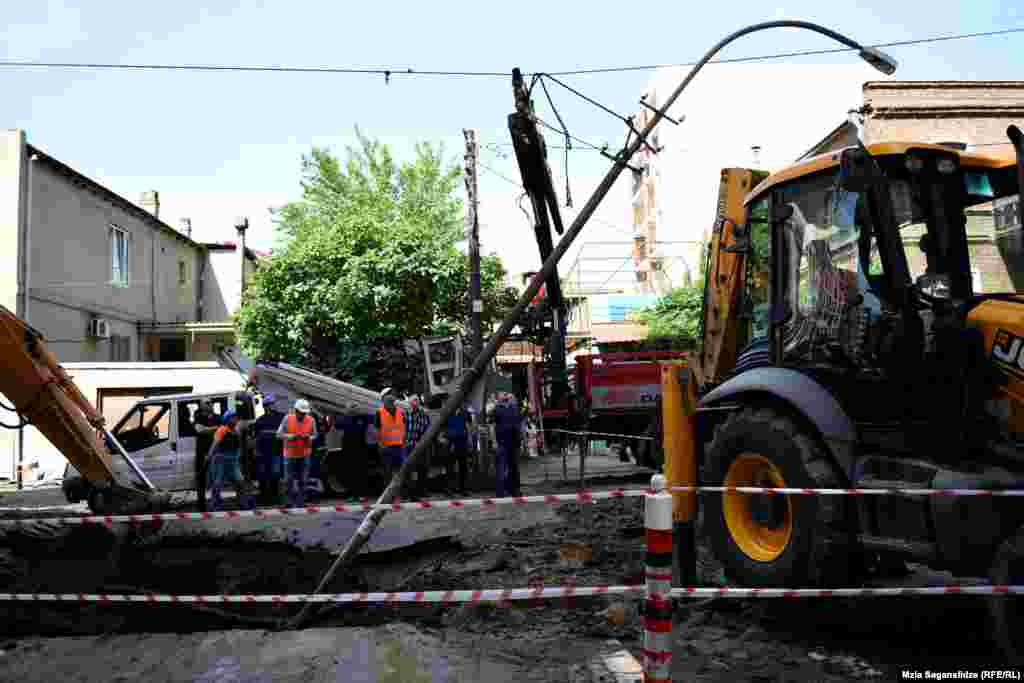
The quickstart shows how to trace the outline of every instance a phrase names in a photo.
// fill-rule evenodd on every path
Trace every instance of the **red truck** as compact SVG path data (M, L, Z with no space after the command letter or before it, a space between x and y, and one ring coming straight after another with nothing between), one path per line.
M566 398L557 405L547 405L543 400L543 424L549 443L565 443L564 434L550 430L586 431L620 435L620 437L593 436L594 440L607 441L625 460L630 453L639 464L658 469L663 462L660 442L656 440L660 431L661 361L685 358L687 352L660 351L656 352L627 352L578 355L575 359L576 366L573 376L577 401L575 416ZM534 365L535 381L530 384L538 387L542 368ZM649 439L631 439L635 436L643 436Z

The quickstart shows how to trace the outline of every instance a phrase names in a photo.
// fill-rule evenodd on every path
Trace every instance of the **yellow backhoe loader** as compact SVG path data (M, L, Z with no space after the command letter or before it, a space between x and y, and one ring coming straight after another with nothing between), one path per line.
M1019 193L1024 177L1024 148L1020 131L1011 125L1008 146L969 152L963 145L887 142L849 147L803 161L771 174L745 169L723 170L718 218L709 247L701 348L688 360L681 402L669 402L665 441L667 479L677 485L887 489L1024 489L1024 294L974 292L967 229L971 207L987 207ZM1024 584L1024 499L1018 497L873 495L856 496L756 495L736 493L702 495L704 534L733 584L756 587L856 586L874 563L911 560L961 576L989 576L995 584ZM998 641L1011 656L1020 657L1021 611L1018 598L997 595L990 600ZM677 520L693 514L695 496L677 492Z

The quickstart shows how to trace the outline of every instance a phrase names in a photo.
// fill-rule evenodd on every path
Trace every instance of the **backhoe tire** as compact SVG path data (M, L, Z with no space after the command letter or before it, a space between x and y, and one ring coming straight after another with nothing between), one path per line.
M1007 659L1009 664L1015 667L1024 666L1024 603L1024 598L1008 594L987 596L986 600L990 613L993 638ZM990 571L990 580L993 585L1020 585L1024 578L1024 527L1000 545L994 557Z
M854 509L848 496L779 495L734 493L712 493L705 495L704 534L731 583L751 587L825 587L843 585L859 576ZM730 415L718 430L704 461L704 486L749 486L813 488L844 488L841 475L817 439L788 414L771 405L745 407Z

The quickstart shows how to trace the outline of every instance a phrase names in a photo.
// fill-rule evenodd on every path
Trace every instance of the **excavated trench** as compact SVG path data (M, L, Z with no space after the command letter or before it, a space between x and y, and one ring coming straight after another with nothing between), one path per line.
M796 670L786 657L806 660L810 651L858 657L880 667L1002 664L988 633L988 616L982 599L966 596L806 600L719 600L680 604L676 633L681 665L712 660L756 668L760 659ZM147 528L63 527L32 522L0 530L0 592L223 594L311 593L333 559L327 549L300 549L286 543L268 543L243 536L166 538ZM527 586L536 579L553 586L575 580L578 586L642 581L643 531L638 505L617 501L600 507L568 505L561 509L562 520L508 533L501 544L465 547L447 537L393 551L365 555L326 589L330 592ZM318 626L375 626L403 620L427 628L453 627L477 637L531 638L538 643L617 638L631 648L639 646L640 624L636 616L616 625L600 614L612 600L601 598L509 609L468 606L347 606L316 622ZM17 603L0 603L0 615L8 637L211 631L232 628L266 628L298 610L299 605L224 605L220 606ZM574 544L586 544L591 550L583 562L566 562L561 550ZM714 586L720 578L702 547L701 581ZM686 669L680 681L698 672Z
M222 595L312 593L333 559L327 550L301 550L289 544L255 541L240 537L160 539L149 529L112 529L96 526L57 527L33 523L6 530L0 541L0 591L16 593L133 593ZM92 635L115 632L189 632L229 628L271 626L281 617L296 612L299 605L175 605L0 602L0 616L8 636ZM448 538L440 538L396 551L363 555L347 572L341 572L327 588L329 592L390 590L407 575L433 559L460 546ZM382 624L394 617L370 606L350 606L345 609L345 625L364 626Z

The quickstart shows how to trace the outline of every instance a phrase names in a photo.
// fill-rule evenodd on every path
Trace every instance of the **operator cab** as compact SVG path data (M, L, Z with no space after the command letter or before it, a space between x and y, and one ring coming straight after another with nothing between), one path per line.
M968 367L976 367L985 332L968 326L968 315L983 299L975 296L968 245L966 209L1018 192L1014 158L964 152L942 145L889 143L847 149L815 157L768 176L745 200L751 237L747 284L748 310L752 310L750 355L758 351L758 363L795 367L834 389L855 421L918 420L924 427L966 411L963 387ZM741 354L736 369L750 366L749 354ZM921 387L927 387L933 401L921 401Z

